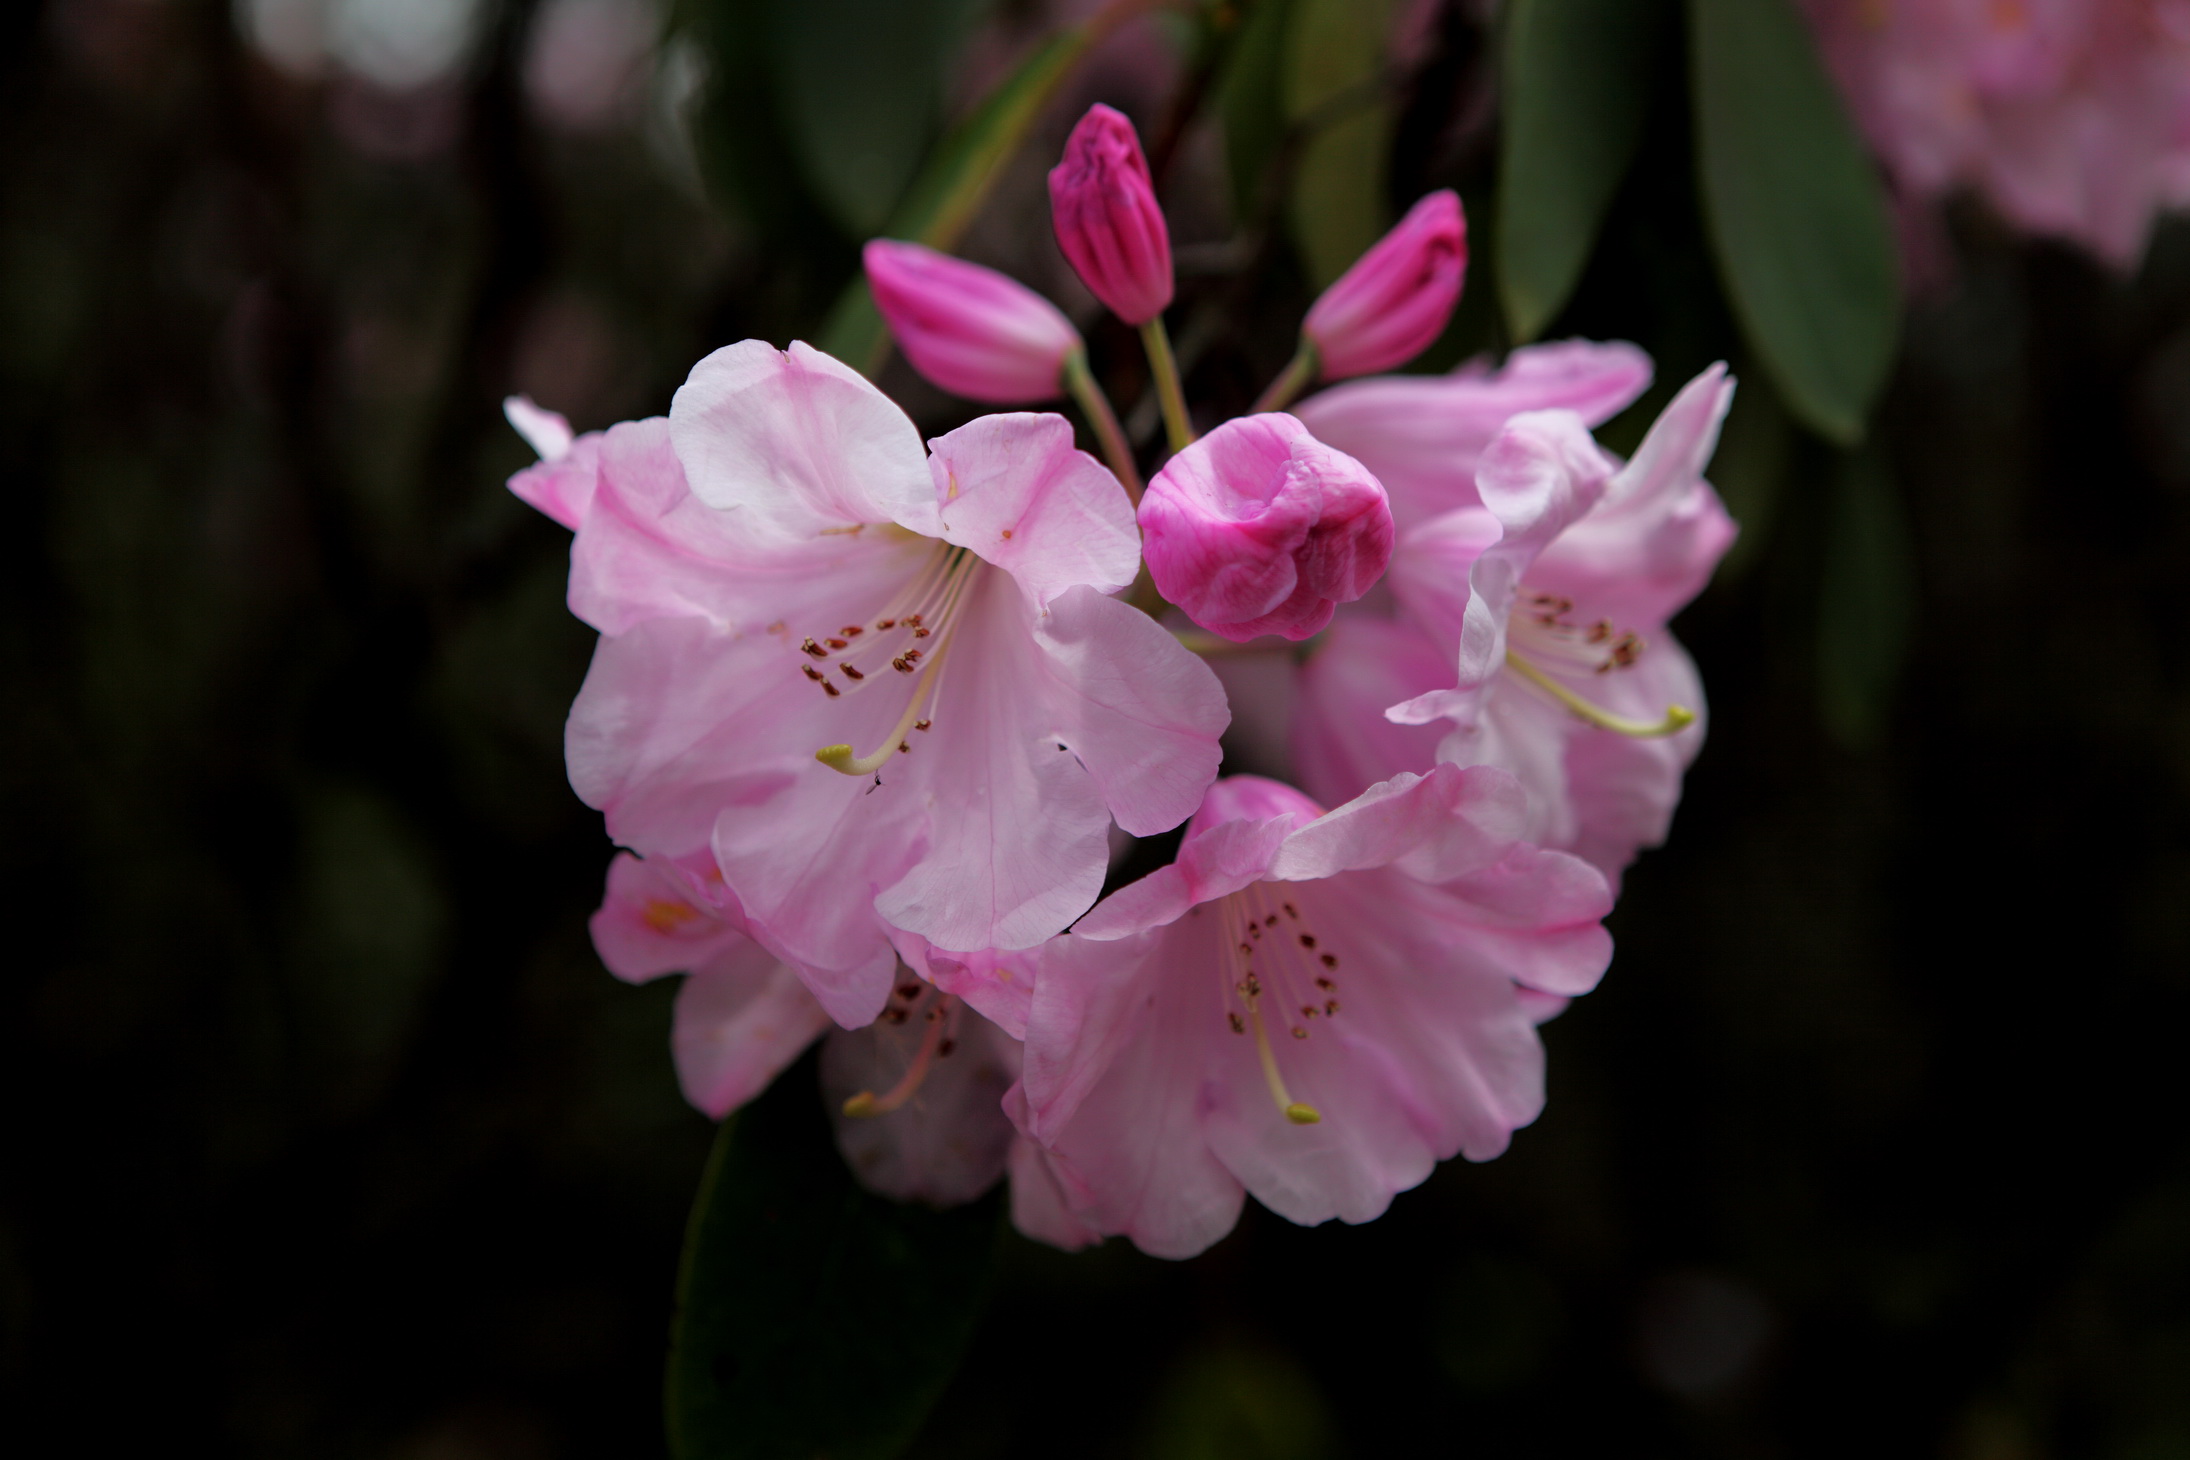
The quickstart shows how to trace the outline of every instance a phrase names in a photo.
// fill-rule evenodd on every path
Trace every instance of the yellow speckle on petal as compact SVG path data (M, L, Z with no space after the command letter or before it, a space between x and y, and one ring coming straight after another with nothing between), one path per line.
M653 931L666 935L672 934L701 916L697 910L686 903L668 900L647 900L642 910L642 918Z

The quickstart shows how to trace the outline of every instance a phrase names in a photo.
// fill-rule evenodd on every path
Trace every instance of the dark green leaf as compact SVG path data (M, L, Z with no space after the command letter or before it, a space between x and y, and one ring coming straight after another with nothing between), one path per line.
M1287 25L1284 94L1287 119L1307 133L1293 179L1290 214L1292 234L1312 282L1319 289L1333 281L1377 240L1388 224L1389 155L1397 117L1396 102L1384 82L1385 46L1394 8L1393 0L1291 0Z
M1817 643L1820 705L1828 730L1845 744L1859 748L1873 742L1883 726L1909 643L1916 609L1916 569L1909 529L1886 468L1874 450L1845 457L1833 483L1824 548Z
M960 31L966 0L773 0L771 26L778 99L787 131L814 192L849 233L864 237L880 227L906 190L936 131L944 63Z
M665 1390L671 1455L682 1460L884 1460L908 1444L959 1363L985 1298L999 1222L995 1197L947 1213L889 1202L860 1190L836 1153L809 1055L719 1132L690 1218Z
M1137 1453L1153 1460L1325 1460L1339 1452L1328 1406L1312 1375L1288 1354L1264 1347L1228 1343L1189 1348L1167 1378L1152 1415L1151 1433Z
M1716 572L1716 582L1732 582L1744 574L1758 559L1770 534L1787 478L1794 468L1798 431L1768 380L1753 373L1742 379L1710 467L1710 479L1742 530Z
M1285 35L1292 0L1254 0L1237 36L1218 85L1219 107L1224 125L1227 163L1236 219L1243 224L1263 218L1288 130L1284 101Z
M1670 11L1661 0L1510 0L1504 16L1500 174L1496 242L1501 300L1514 340L1532 340L1557 316L1579 281L1603 221L1640 142Z
M1796 417L1843 445L1861 439L1870 405L1885 380L1898 329L1900 293L1895 245L1879 181L1789 0L1689 0L1698 153L1704 210L1729 297L1746 335Z
M1125 8L1115 1L1092 20L1062 32L1044 45L939 145L882 232L883 236L916 241L944 250L954 245L1044 106L1094 41L1114 27ZM821 332L819 348L871 375L885 358L889 339L862 274L840 295Z

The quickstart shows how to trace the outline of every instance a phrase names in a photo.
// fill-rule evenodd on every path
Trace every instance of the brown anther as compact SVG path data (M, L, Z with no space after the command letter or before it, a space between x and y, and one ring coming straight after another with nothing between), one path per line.
M1318 1007L1311 1005L1302 1005L1300 1011L1304 1018L1312 1019L1318 1016L1319 1012Z
M1599 619L1592 624L1586 634L1586 642L1593 644L1602 643L1611 638L1614 632L1613 625L1607 620Z
M938 1058L948 1057L953 1053L956 1047L955 1040L946 1038L939 1042L936 1053Z
M1326 991L1330 991L1335 989L1335 983L1330 979L1323 977L1317 977L1315 981L1316 986Z
M904 657L908 662L917 663L920 659L922 655L922 651L917 648L911 648L906 651Z
M932 725L932 720L923 718L915 722L914 729L918 731L926 731L930 729Z
M903 620L904 623L915 628L920 627L923 623L923 615L916 613L906 616Z
M1298 1026L1292 1026L1290 1032L1295 1039L1304 1040L1309 1037L1308 1032L1305 1028Z
M856 682L864 679L864 673L855 666L847 662L840 665L840 668L846 677Z
M834 650L840 650L848 647L848 641L838 637L831 637L826 640L828 647Z
M1258 980L1251 972L1245 980L1245 992L1248 997L1259 997L1262 990Z
M1299 916L1297 911L1291 903L1287 902L1280 905L1286 916L1297 920Z
M901 673L913 673L913 666L901 656L895 658L891 661L893 669Z
M843 627L838 631L840 635L848 639L857 637L863 633L863 628L858 625L848 625Z
M1013 533L1011 529L1006 528L1001 530L1001 537L1005 540L1009 540L1013 537Z
M816 658L828 658L828 651L824 649L812 637L808 637L803 640L801 647L803 651Z
M1250 990L1247 981L1243 979L1235 983L1235 990L1241 997L1245 998L1250 996Z
M818 683L823 681L824 677L822 673L812 665L801 666L804 674L811 680Z
M1278 915L1273 913L1267 916L1263 923L1266 926L1274 927L1279 920Z
M1245 956L1252 956L1252 947L1247 943L1243 942L1238 945L1240 953Z
M1335 1016L1339 1011L1340 1007L1338 1001L1334 999L1330 999L1324 1004L1325 1013L1330 1016Z
M1232 1031L1236 1034L1244 1034L1246 1028L1245 1021L1236 1012L1227 1014Z
M1303 948L1313 950L1316 946L1316 940L1312 934L1302 933L1299 937L1299 943Z
M910 746L908 742L901 741L898 747L899 753L909 753Z
M878 631L886 631L895 627L897 623L897 619L886 619L878 620L875 626Z
M1322 955L1320 960L1326 968L1335 969L1338 965L1338 961L1335 955L1326 953Z
M902 1025L908 1017L906 1010L894 1007L886 1007L881 1016L885 1020L894 1025Z
M1248 923L1247 930L1251 938L1259 940L1263 934L1260 923Z
M924 638L930 636L930 630L924 627L916 627L914 630L914 637L919 638Z
M898 998L910 1001L920 996L923 987L920 983L908 981L895 987L893 991Z
M827 696L832 698L840 696L841 692L834 683L823 681L822 686Z
M942 1008L938 1005L931 1005L927 1010L924 1016L925 1022L934 1022L942 1017Z

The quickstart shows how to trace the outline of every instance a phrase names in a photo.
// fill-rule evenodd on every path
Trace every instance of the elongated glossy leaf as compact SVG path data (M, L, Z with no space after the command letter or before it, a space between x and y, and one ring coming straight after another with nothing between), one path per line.
M719 1132L689 1224L666 1385L670 1453L680 1460L888 1460L909 1443L961 1359L986 1294L998 1226L997 1198L945 1212L887 1202L858 1189L835 1151L809 1055Z
M1291 230L1313 285L1327 286L1375 242L1388 224L1389 153L1397 118L1395 100L1380 86L1394 7L1393 0L1291 0L1287 25L1285 99L1288 121L1307 130L1289 199Z
M1894 240L1877 175L1859 143L1790 0L1688 0L1701 191L1707 223L1731 303L1749 341L1795 416L1835 441L1851 444L1863 435L1867 414L1889 368L1898 329L1900 290Z
M1817 642L1820 705L1827 729L1844 743L1858 747L1872 743L1883 728L1908 647L1916 609L1916 569L1907 521L1881 458L1868 449L1844 460L1834 480L1825 537Z
M772 0L771 35L778 99L789 135L813 191L848 232L862 237L880 227L908 187L936 131L945 60L966 0Z
M1227 163L1236 220L1244 224L1263 217L1287 130L1284 95L1286 26L1293 0L1252 0L1218 84L1218 102L1224 125Z
M1501 302L1514 340L1535 339L1559 312L1578 283L1615 194L1635 157L1673 12L1666 0L1508 0L1503 29L1501 142L1496 247Z
M1038 50L936 149L882 232L882 236L917 241L946 251L955 244L1043 108L1091 45L1123 20L1148 7L1145 0L1115 0L1084 24L1064 30ZM852 282L836 302L821 332L819 348L871 375L886 357L889 340L863 275Z

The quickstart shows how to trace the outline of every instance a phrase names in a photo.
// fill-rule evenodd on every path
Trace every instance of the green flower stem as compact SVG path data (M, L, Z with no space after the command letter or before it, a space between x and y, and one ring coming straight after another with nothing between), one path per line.
M1175 452L1183 450L1196 439L1187 412L1177 363L1160 314L1141 326L1140 333L1152 368L1171 448Z
M1125 487L1131 500L1137 505L1142 494L1143 486L1128 442L1107 397L1089 369L1084 349L1075 349L1065 360L1064 377L1068 390L1080 407L1097 439L1105 459Z
M1295 354L1285 368L1270 384L1251 407L1253 414L1283 410L1316 380L1319 364L1314 343L1303 334Z

